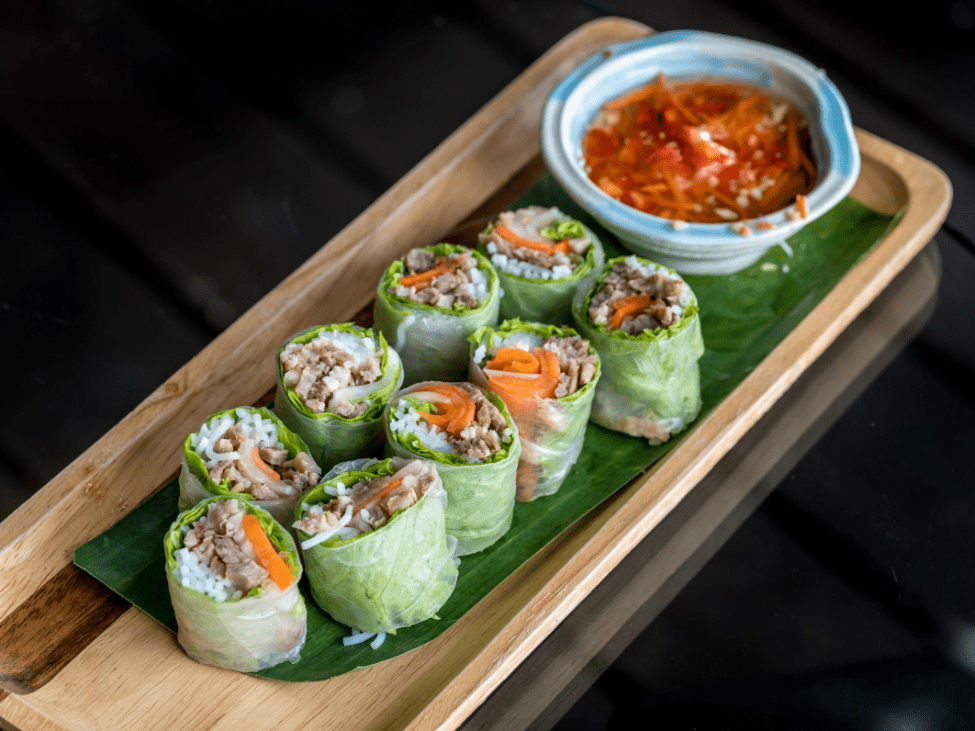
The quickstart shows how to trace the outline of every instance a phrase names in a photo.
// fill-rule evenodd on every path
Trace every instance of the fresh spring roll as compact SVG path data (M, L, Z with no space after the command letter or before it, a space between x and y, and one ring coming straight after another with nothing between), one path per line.
M556 208L530 207L504 212L479 237L481 250L487 254L498 273L503 293L500 314L502 320L521 318L528 321L561 324L571 324L571 306L574 295L589 275L602 269L605 257L601 243L592 231Z
M201 427L184 440L182 467L179 477L178 510L183 511L214 495L238 497L268 511L279 523L286 526L290 524L296 503L307 488L318 483L322 471L311 456L305 443L266 408L239 407L211 415Z
M518 501L528 501L556 492L577 460L583 444L597 382L600 376L599 358L592 346L573 329L534 323L525 323L515 319L503 323L497 330L483 328L471 336L471 382L497 393L505 403L517 428L522 450L516 477Z
M592 343L600 357L602 376L596 388L591 420L607 428L648 439L651 444L659 444L685 428L698 414L702 404L698 361L704 351L697 300L690 288L673 270L634 256L611 259L591 288L578 294L573 304L573 313L579 332Z
M467 374L469 353L467 337L481 327L497 325L500 299L497 274L484 256L464 247L446 243L412 250L388 268L378 287L374 312L375 324L401 355L406 373L405 383L409 385L422 380L463 380Z
M223 495L210 498L178 516L164 538L168 586L178 626L177 640L192 659L205 664L246 672L254 672L288 661L296 664L306 637L307 611L298 587L302 571L295 544L289 533L266 512L245 501Z
M404 374L399 356L382 335L377 335L371 330L347 323L315 327L293 336L278 353L278 382L274 410L287 425L301 436L324 469L353 458L366 456L379 449L382 430L381 417L388 399L402 385Z
M498 541L510 529L515 499L515 476L521 451L516 428L500 397L468 383L422 382L400 392L387 407L385 422L388 454L406 458L419 458L433 460L448 496L446 531L458 539L458 555L462 556L481 551Z
M334 474L306 494L297 510L294 526L298 534L312 594L316 602L337 621L364 632L390 632L432 618L452 593L457 580L459 560L456 556L456 540L445 533L445 510L448 500L435 466L429 461L394 458L380 462L362 460L346 463L346 471Z

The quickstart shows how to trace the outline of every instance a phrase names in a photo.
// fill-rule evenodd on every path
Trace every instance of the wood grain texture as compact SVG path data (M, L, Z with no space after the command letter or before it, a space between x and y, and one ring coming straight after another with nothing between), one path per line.
M7 617L0 626L0 645L4 650L0 658L0 687L15 693L29 693L44 685L86 646L125 612L132 605L71 564L66 566Z
M251 726L258 707L264 728L302 728L312 724L365 729L456 728L693 489L923 247L943 219L951 192L942 174L930 164L865 133L857 133L867 165L856 196L872 196L875 176L883 204L896 205L898 180L911 205L899 225L706 420L684 438L672 453L544 548L443 635L422 648L375 667L319 683L283 684L198 665L182 654L173 635L135 608L126 611L45 685L27 697L9 696L0 702L3 716L43 718L31 727L75 729L132 728L238 729ZM585 26L553 48L378 201L0 527L0 618L9 615L70 561L72 549L114 523L123 511L151 494L178 463L179 443L209 413L232 404L255 402L274 384L273 350L291 334L307 325L348 319L367 304L387 263L412 245L435 240L478 211L479 207L537 158L540 108L550 89L581 60L604 45L649 33L646 26L607 18ZM207 687L205 697L185 698L185 687Z

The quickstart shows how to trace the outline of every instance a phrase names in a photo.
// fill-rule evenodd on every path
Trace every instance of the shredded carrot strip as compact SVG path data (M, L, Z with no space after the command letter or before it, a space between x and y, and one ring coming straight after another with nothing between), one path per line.
M419 291L424 289L429 286L438 277L449 272L454 268L446 257L440 257L439 263L431 269L414 275L400 277L399 284L405 287L414 287Z
M560 251L567 254L569 250L568 247L568 240L563 240L555 244L548 244L543 242L533 241L519 236L503 225L498 225L495 229L502 238L517 246L531 249L541 251L545 253L552 254L556 251Z
M764 221L757 224L757 228L760 230L771 230L775 228L774 224Z
M280 479L280 475L264 462L259 455L259 449L255 446L252 453L253 460L257 467L271 478L276 479Z
M538 360L532 353L518 348L500 348L493 359L485 364L487 368L495 370L522 373L540 373L540 367Z
M807 218L806 199L804 195L798 194L796 197L796 206L799 213L803 220Z
M611 320L610 329L618 330L626 317L646 310L651 307L653 301L649 295L632 295L634 296L624 297L618 300L613 303L614 311Z
M728 223L715 209L730 206L742 219L765 215L786 207L798 193L805 194L815 186L817 171L808 151L808 135L801 111L789 106L782 126L764 123L781 101L763 91L732 83L696 82L668 85L662 74L650 84L631 91L605 104L602 110L614 113L585 134L583 149L589 178L605 193L637 209L657 216L710 223ZM750 195L745 206L736 202L742 192L751 193L758 185L767 185L768 177L780 181L775 190L757 199ZM781 190L789 194L784 200L774 194Z
M248 514L243 517L242 525L245 535L253 547L257 563L267 570L272 580L283 590L289 587L294 581L294 575L288 565L275 549L273 545L261 526L259 519L255 515Z
M363 509L367 507L378 503L397 488L402 485L403 480L400 477L391 481L386 485L375 495L368 500L361 503L353 509L352 517L356 515Z
M455 436L459 435L474 419L476 408L473 398L464 390L451 384L439 383L422 387L426 391L430 391L445 396L449 399L449 403L434 403L439 413L435 414L420 412L420 416L429 423L444 429Z
M553 352L536 347L530 355L536 363L538 378L530 379L520 376L521 371L516 371L510 376L489 376L488 380L490 389L503 399L512 414L519 415L529 412L536 399L554 398L555 390L558 384L561 371L557 355ZM510 370L502 367L498 370ZM509 349L500 349L499 354L503 351Z

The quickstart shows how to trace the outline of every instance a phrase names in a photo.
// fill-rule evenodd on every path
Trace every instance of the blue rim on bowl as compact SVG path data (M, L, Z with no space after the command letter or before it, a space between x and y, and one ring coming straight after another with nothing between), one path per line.
M859 173L860 160L849 111L840 93L821 70L791 52L765 44L723 35L691 31L673 31L610 46L586 60L555 88L545 104L542 121L542 149L549 170L570 196L635 252L688 274L727 274L742 269L801 228L839 203L853 187ZM756 87L767 87L773 94L796 104L808 120L813 155L818 167L818 181L806 197L807 218L791 221L785 209L750 220L755 224L766 222L775 227L743 236L733 231L728 224L688 223L676 231L671 220L650 215L610 197L586 176L580 142L603 104L655 79L662 72L670 80L716 77Z

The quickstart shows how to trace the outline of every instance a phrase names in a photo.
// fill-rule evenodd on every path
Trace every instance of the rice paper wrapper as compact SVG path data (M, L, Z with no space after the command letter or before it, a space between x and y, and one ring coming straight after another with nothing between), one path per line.
M396 514L385 524L374 531L345 540L331 539L302 550L312 595L317 604L337 621L366 632L390 632L419 623L434 616L452 593L458 577L457 541L445 533L445 513L447 497L439 477L416 504ZM333 498L324 489L342 481L348 489L360 481L394 474L409 461L401 459L345 463L345 472L336 472L304 497L303 506L326 502ZM310 536L297 528L300 540L307 540ZM294 517L301 518L301 506Z
M501 288L500 319L504 321L517 318L533 322L569 325L572 321L571 308L575 294L588 280L602 269L605 259L604 249L598 237L587 227L575 220L591 243L582 263L568 277L552 280L530 278L511 274L496 268ZM490 257L484 244L480 242L478 250Z
M578 458L583 445L597 383L601 375L601 369L597 362L596 373L591 381L573 393L559 399L536 399L531 409L525 413L512 413L512 419L517 427L522 450L516 476L517 500L525 502L556 493ZM530 348L539 347L547 337L573 337L579 334L573 329L535 323L525 323L517 319L505 322L496 330L483 328L471 336L471 381L489 391L489 382L482 370L483 363L489 359L486 353L478 358L479 350L516 346L508 339L519 334L528 336L524 341ZM596 354L590 343L589 354Z
M603 279L615 265L629 257L620 257L607 262L600 277L585 291L580 291L573 303L573 314L578 331L590 341L600 356L602 376L596 388L590 419L596 424L634 436L645 437L652 444L660 444L685 428L698 416L702 403L698 362L704 351L698 304L693 294L679 321L670 326L632 336L593 323L588 316L589 303ZM677 272L644 259L638 259L642 264L653 266L673 277L680 278Z
M433 461L442 480L448 499L446 514L446 532L458 540L458 555L463 556L482 551L497 542L510 528L513 516L516 490L516 473L521 452L521 444L517 437L517 428L501 399L488 390L483 394L500 410L512 432L512 439L484 463L469 463L460 455L433 451L422 444L415 437L391 431L390 418L397 399L408 397L411 392L421 390L432 382L421 382L400 392L388 406L384 420L386 432L387 454L409 459L421 458Z
M210 478L203 460L193 449L191 440L199 430L188 435L184 441L181 472L178 479L179 489L178 511L182 512L211 497L218 496L236 497L270 513L275 520L283 526L289 526L295 507L301 497L300 493L290 498L270 500L259 500L246 493L233 492L229 487L229 482L217 483ZM314 457L310 449L299 436L292 431L274 414L268 408L239 407L212 414L203 423L208 424L213 420L219 420L224 414L238 418L237 411L247 411L273 421L278 429L279 440L287 450L289 459L294 459L299 452L304 452Z
M436 255L470 251L478 263L478 268L486 277L489 297L475 309L459 306L449 309L411 302L390 292L404 274L405 266L401 258L396 260L387 270L378 287L374 311L375 325L400 354L405 372L405 383L409 385L424 380L458 381L466 378L468 366L468 337L482 326L493 326L498 323L501 298L497 273L486 258L477 251L450 244L438 244L424 249Z
M404 372L399 354L389 345L384 337L369 329L346 323L314 327L293 336L279 349L279 353L290 343L305 344L325 332L349 333L362 338L373 338L382 350L381 375L373 392L363 399L353 399L353 403L367 401L369 409L359 417L347 418L331 412L315 413L303 403L301 397L283 384L284 373L280 357L276 358L278 376L274 410L284 423L299 435L307 444L313 457L323 469L327 470L338 463L381 452L382 420L383 410L388 400L403 384ZM293 515L293 506L283 524L290 525Z
M276 549L286 552L286 561L296 579L284 592L275 585L266 588L258 587L239 600L217 601L195 590L183 586L176 577L175 551L183 546L182 528L205 516L210 502L235 498L217 495L178 516L164 539L167 564L167 582L178 626L177 639L188 655L199 663L245 672L255 672L286 662L297 663L306 638L307 628L307 610L298 586L302 571L294 541L289 533L266 512L242 500L247 512L257 516Z

